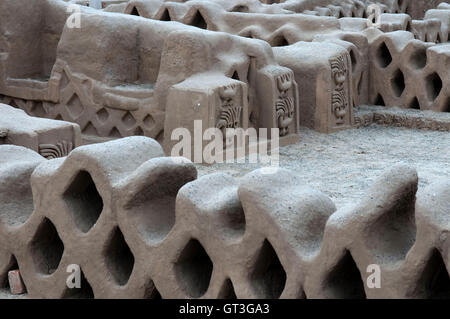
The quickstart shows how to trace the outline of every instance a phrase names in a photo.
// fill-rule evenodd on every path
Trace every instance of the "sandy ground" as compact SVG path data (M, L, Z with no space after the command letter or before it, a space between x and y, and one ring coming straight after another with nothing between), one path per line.
M306 184L327 194L335 203L338 208L360 199L376 178L386 169L398 163L404 163L416 167L420 180L420 187L424 187L440 178L450 178L450 132L429 131L373 125L363 128L353 129L331 134L323 134L304 128L300 130L301 139L299 143L280 148L280 167L289 169L302 176ZM247 164L229 164L197 165L199 176L219 171L224 172L238 178L263 165Z

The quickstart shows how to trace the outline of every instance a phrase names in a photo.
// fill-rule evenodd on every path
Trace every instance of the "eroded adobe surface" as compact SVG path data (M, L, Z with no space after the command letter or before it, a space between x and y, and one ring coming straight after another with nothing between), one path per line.
M445 179L434 182L418 191L418 178L416 170L404 164L395 165L379 176L363 196L349 205L337 209L332 200L322 192L306 186L301 176L282 168L269 173L263 169L253 171L238 180L222 172L197 177L197 169L187 159L163 157L161 145L146 137L132 137L106 143L79 147L66 158L47 161L33 151L17 146L0 146L3 163L0 185L10 193L1 200L0 231L2 246L0 258L0 278L17 263L30 297L51 298L158 298L419 298L450 297L450 282L446 268L448 261L448 247L449 183ZM83 273L82 289L68 289L65 284L67 276L66 267L71 264L79 264ZM368 289L365 283L368 275L365 268L372 264L380 264L383 281L381 289Z

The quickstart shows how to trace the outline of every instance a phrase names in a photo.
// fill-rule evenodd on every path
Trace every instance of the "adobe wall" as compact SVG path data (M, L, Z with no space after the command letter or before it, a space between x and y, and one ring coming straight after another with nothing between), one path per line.
M450 184L444 179L418 191L418 176L414 169L404 165L396 166L383 173L360 200L339 210L327 196L305 185L300 177L285 169L268 172L263 169L257 170L238 180L220 172L198 178L193 164L185 159L165 157L160 145L150 138L131 137L106 143L79 147L66 158L47 161L34 152L18 146L0 146L0 243L0 283L12 267L19 268L30 297L45 298L358 298L449 298L450 282L445 264L449 262L448 224ZM82 290L71 290L66 287L67 267L72 264L80 264L83 275ZM370 289L366 283L369 275L368 265L380 265L382 280L381 289Z

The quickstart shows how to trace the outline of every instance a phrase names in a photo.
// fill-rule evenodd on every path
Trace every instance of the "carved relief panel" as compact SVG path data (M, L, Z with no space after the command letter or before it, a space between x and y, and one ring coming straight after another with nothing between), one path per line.
M351 97L351 68L348 54L345 54L334 57L330 59L331 75L331 86L332 91L331 96L331 107L329 111L329 122L332 128L338 128L342 126L351 125L352 110Z
M243 117L242 92L241 86L237 84L230 84L230 85L219 87L219 94L220 102L216 110L216 128L220 129L224 137L224 145L230 144L229 138L233 138L228 136L227 135L227 129L235 129L244 127L243 122Z
M275 128L279 128L279 137L284 137L298 133L299 120L298 103L298 87L293 73L290 69L282 67L270 67L265 69L259 70L257 81L257 101L256 105L259 107L259 116L258 127L270 129ZM271 138L269 133L269 138Z

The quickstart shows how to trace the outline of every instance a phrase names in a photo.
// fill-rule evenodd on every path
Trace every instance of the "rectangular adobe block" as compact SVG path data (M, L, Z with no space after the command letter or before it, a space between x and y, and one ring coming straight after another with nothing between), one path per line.
M299 93L301 97L299 101L300 125L308 127L323 133L329 133L350 128L354 125L352 101L353 97L352 84L352 67L349 54L344 47L330 42L300 42L286 47L278 47L273 49L277 62L281 65L293 70Z
M28 116L24 111L5 104L0 104L0 131L4 131L0 136L0 144L9 144L26 147L39 153L44 157L49 159L66 156L76 147L80 146L82 142L80 129L77 124L61 121L40 118Z
M10 289L11 294L16 295L18 295L26 293L26 289L20 274L20 270L13 270L8 272L8 278Z
M256 79L256 93L258 128L268 128L267 139L272 139L270 128L279 128L280 145L287 145L282 141L290 138L293 142L298 138L299 120L299 98L298 87L292 70L284 67L269 65L257 72Z
M248 86L243 82L220 75L196 75L172 87L169 92L166 113L164 133L164 150L169 156L174 145L178 143L178 140L171 140L174 130L181 128L187 129L190 133L191 137L191 155L200 145L204 148L210 141L204 140L203 135L206 129L211 128L217 128L221 130L223 134L229 129L236 129L241 128L245 130L248 128ZM201 132L195 132L195 121L201 121ZM228 141L223 140L224 147ZM194 140L201 139L201 142Z

